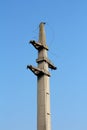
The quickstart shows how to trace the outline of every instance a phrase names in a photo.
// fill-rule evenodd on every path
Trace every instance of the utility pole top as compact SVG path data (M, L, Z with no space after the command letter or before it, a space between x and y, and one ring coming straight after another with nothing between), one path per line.
M43 24L44 24L45 26L46 22L41 22L40 25Z
M44 45L46 45L46 41L45 30L44 28L45 22L41 22L39 26L39 42Z

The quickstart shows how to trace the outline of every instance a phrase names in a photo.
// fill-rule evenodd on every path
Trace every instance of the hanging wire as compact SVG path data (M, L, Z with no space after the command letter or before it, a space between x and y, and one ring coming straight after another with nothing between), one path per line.
M38 33L39 35L38 29L39 31L39 26L38 26L32 31L34 34L34 36L32 38L38 41Z
M54 62L57 61L58 61L58 56L56 52L51 50L53 49L51 48L54 48L53 44L55 39L55 32L52 26L47 22L46 23L46 24L49 28L52 33L51 36L52 34L51 39L51 40L48 45L50 48L49 53L48 51L49 55L53 56L51 58ZM53 57L55 58L52 58ZM54 59L55 59L55 60L54 61Z
M47 22L46 25L47 25L51 32L51 39L48 45L49 45L51 48L55 39L55 32L51 25Z
M35 32L39 29L39 26L38 26L32 31Z
M47 24L47 25L50 29L52 33L51 41L50 41L48 45L50 45L50 48L54 47L53 46L53 45L55 38L55 32L51 25L48 23ZM58 57L56 53L50 50L49 52L56 57Z

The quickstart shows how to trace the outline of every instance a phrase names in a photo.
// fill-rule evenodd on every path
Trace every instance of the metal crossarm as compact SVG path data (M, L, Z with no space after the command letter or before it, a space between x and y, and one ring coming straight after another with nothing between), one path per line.
M47 46L40 43L33 40L31 40L30 43L38 50L44 49L48 50L48 47Z
M58 68L56 67L55 67L53 63L47 58L46 57L43 57L38 59L37 58L36 62L39 63L44 61L48 63L49 68L56 70Z
M48 61L49 68L56 70L58 68L56 67L55 67L53 63L49 60Z
M45 74L45 75L50 76L50 73L48 71L38 68L34 67L31 65L27 65L27 69L29 69L37 76Z

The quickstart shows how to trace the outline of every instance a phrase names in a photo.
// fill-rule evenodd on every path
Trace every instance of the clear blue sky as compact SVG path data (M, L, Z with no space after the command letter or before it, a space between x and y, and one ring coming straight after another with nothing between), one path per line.
M35 76L31 72L26 69L27 64L31 64L36 65L35 60L37 57L37 52L32 46L28 44L29 40L33 39L38 40L38 26L41 21L47 22L46 27L47 43L49 47L49 57L58 68L58 71L51 71L52 75L50 79L51 97L51 104L52 126L52 130L87 130L87 0L43 0L45 1L37 0L13 0L15 1L9 0L1 0L0 3L0 130L36 130L36 105L37 99L36 101L37 89L37 80Z

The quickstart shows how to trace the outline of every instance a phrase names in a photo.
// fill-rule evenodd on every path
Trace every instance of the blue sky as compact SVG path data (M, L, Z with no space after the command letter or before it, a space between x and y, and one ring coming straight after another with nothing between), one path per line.
M47 23L45 27L47 39L47 43L49 47L49 51L48 53L49 57L58 68L57 71L50 71L52 75L50 79L51 97L51 104L52 130L87 130L87 0L54 0L49 1L45 0L44 1L38 0L37 1L33 0L32 1L26 0L17 0L13 1L9 0L0 1L0 130L30 130L28 129L36 130L36 106L37 98L36 100L37 94L37 80L35 76L31 72L26 69L27 64L36 65L35 60L37 57L37 52L32 46L27 43L32 39L38 40L38 35L39 23L43 21Z

